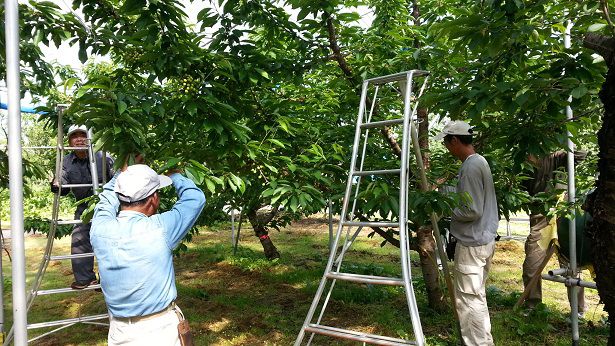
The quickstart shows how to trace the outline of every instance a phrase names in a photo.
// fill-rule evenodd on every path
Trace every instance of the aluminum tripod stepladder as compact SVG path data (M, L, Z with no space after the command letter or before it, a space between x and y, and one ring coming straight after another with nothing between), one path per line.
M420 184L423 191L428 188L414 120L418 106L418 101L426 87L429 74L427 71L411 70L405 72L364 80L362 90L349 173L336 235L330 247L331 250L326 268L304 323L295 342L295 346L302 345L308 333L307 345L311 343L315 334L379 345L425 345L425 339L422 328L412 282L408 228L408 190L410 145L413 145L416 163L420 174ZM403 286L409 311L414 337L414 341L366 333L324 325L321 322L333 289L337 280L373 285L386 285ZM401 268L401 277L386 277L342 272L342 263L344 256L363 227L378 227L397 228L399 232ZM378 220L372 221L354 220L358 195L362 177L375 177L385 175L398 175L400 180L399 193L399 210L397 221L389 220ZM399 169L363 170L370 129L400 126L402 144ZM376 121L371 121L375 106L378 101L378 92L381 87L392 87L402 93L403 107L403 117ZM450 277L440 237L436 237L439 252L450 293L451 289ZM414 79L423 79L417 93L413 89ZM438 235L436 215L432 215L431 220L434 231ZM322 296L329 280L331 282L328 292L321 305ZM340 246L340 238L346 228L344 244ZM316 322L312 322L319 305L321 307ZM370 110L366 113L367 103L371 103ZM374 94L368 96L371 87ZM362 148L359 152L362 141Z
M70 288L40 289L45 273L50 261L70 260L76 258L94 257L94 253L59 255L52 255L55 236L58 226L67 225L77 225L82 224L82 220L59 220L60 199L62 188L91 187L96 195L98 193L99 181L95 154L92 143L92 131L88 130L88 157L92 180L90 184L62 184L61 176L65 150L84 149L80 147L74 147L64 146L63 112L66 106L58 106L57 147L51 147L56 149L56 159L55 176L58 181L58 191L54 194L54 198L50 228L47 237L47 244L39 267L30 289L27 293L26 306L28 313L36 297L46 295L72 293L78 294L83 291L100 289L100 284L92 285L80 290ZM108 323L96 322L108 318L108 313L84 316L60 320L26 324L28 329L34 329L55 327L56 328L27 341L32 342L41 338L78 323L101 325L108 326ZM7 345L12 341L14 328L12 326L3 345ZM104 158L101 163L107 164ZM106 170L103 165L103 175ZM104 181L109 177L103 177Z

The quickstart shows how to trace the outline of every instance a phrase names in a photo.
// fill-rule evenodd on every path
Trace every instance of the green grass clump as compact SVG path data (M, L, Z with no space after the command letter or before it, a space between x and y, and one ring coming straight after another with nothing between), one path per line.
M175 258L178 294L178 303L190 321L197 345L288 345L293 343L300 329L321 279L328 257L328 227L312 221L294 224L270 235L282 256L272 262L264 258L259 240L246 227L235 255L230 242L230 228L220 224L216 230L202 229L187 246L187 251ZM544 303L532 310L512 310L522 290L521 265L523 258L523 244L515 241L498 242L487 287L487 294L495 345L570 345L570 327L566 320L569 311L565 287L561 284L543 281ZM333 290L322 324L413 340L413 333L403 288L393 286L362 285L338 281ZM369 239L364 231L346 256L341 270L365 275L400 276L399 250L389 245L381 248L379 239ZM89 291L82 294L55 295L38 297L29 316L31 323L106 312L102 294ZM417 264L418 254L411 252L414 287L423 329L428 345L454 345L458 343L451 311L438 312L428 307L425 284ZM107 327L77 325L38 340L36 345L106 345ZM586 295L588 310L580 326L581 345L606 345L608 331L596 292L588 289ZM69 261L50 263L43 288L67 287L73 279ZM27 255L27 281L31 282L39 265L46 239L39 237L27 237L26 241ZM10 262L4 261L4 281L7 322L10 326ZM315 336L313 345L353 345L357 343ZM57 241L56 253L70 253L70 238ZM31 338L49 329L28 331ZM553 259L548 268L558 266Z

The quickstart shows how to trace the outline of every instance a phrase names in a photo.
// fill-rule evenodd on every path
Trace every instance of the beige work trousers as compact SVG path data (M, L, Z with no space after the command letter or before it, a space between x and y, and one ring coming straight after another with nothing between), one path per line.
M456 304L459 316L461 329L461 333L464 344L468 346L478 345L482 346L486 345L489 346L494 345L493 339L491 333L491 327L490 320L486 298L485 285L495 248L495 241L488 244L479 246L465 246L457 242L455 253L455 262L454 266L455 274Z
M110 326L108 334L108 346L180 346L180 341L178 331L179 318L174 309L169 308L167 311L153 318L134 321L117 319L110 315ZM174 308L180 311L179 307Z
M523 271L522 276L524 287L525 288L536 274L539 276L538 280L535 286L530 289L526 303L530 308L542 302L542 284L541 273L536 273L546 256L546 250L542 249L538 244L541 239L543 229L548 226L548 221L546 217L541 214L532 214L530 217L530 232L525 243L525 258L523 264ZM579 313L583 314L585 310L584 287L579 287L577 292L578 302L578 309ZM567 265L567 264L560 261L560 267ZM569 290L568 297L570 302L570 288Z
M530 215L530 232L525 243L525 258L523 264L523 271L522 276L524 287L525 289L535 274L539 276L542 274L535 272L538 270L546 255L546 251L539 246L539 242L541 238L541 233L542 229L548 226L547 218L541 214ZM539 277L536 284L529 292L527 303L530 307L542 302L542 281Z

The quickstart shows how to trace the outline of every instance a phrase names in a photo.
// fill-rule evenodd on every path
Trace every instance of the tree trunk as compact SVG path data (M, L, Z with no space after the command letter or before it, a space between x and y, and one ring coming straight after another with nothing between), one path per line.
M588 200L588 209L592 214L594 219L587 231L589 236L595 240L595 247L594 266L598 291L601 299L604 303L604 310L608 313L610 326L609 346L615 346L615 53L615 38L608 38L598 35L588 34L585 39L584 45L595 50L603 56L609 67L606 78L599 95L604 107L603 124L598 133L599 155L598 167L599 177L596 183L596 190Z
M437 311L444 311L446 308L446 304L443 291L440 285L439 269L437 263L437 249L432 226L429 224L419 228L417 235L417 239L422 270L427 290L429 306ZM430 167L429 146L429 125L428 112L426 108L420 107L417 109L418 129L418 143L422 153L422 159L425 171L429 171ZM412 3L412 10L411 14L414 19L414 26L420 26L420 12L418 2L415 0ZM418 37L414 43L415 48L419 49L421 45ZM447 266L447 263L442 264Z
M420 227L417 233L418 251L420 258L421 267L426 286L428 297L428 303L430 307L437 311L444 311L446 308L443 292L440 285L439 276L439 269L437 263L437 249L431 225L425 225ZM419 145L423 153L422 158L425 171L429 170L430 164L428 152L429 146L429 132L428 113L426 108L420 108L416 111L419 122L418 130L419 140ZM447 266L447 263L442 264Z
M436 247L434 239L432 235L433 232L430 226L419 227L417 232L418 250L423 277L425 282L428 300L428 305L433 309L437 311L444 311L446 308L444 297L440 284L439 275L439 271L436 258ZM443 265L447 265L445 262Z
M247 215L248 219L254 230L255 236L259 238L264 251L265 256L268 260L272 260L280 257L280 254L268 234L266 225L271 221L277 212L277 208L272 208L271 212L265 213L259 213L257 209L250 209Z

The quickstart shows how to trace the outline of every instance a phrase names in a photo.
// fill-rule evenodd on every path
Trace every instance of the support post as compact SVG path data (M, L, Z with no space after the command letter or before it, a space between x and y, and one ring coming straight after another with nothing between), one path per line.
M27 315L25 279L25 258L24 235L23 204L23 179L21 135L20 90L20 76L18 4L17 0L5 0L5 28L8 110L8 139L10 206L12 247L13 251L12 264L12 293L14 336L14 345L22 346L27 344Z
M567 129L567 162L568 184L568 200L572 206L576 199L574 152L574 144L571 139L572 135ZM570 270L568 274L568 278L576 278L577 274L576 234L576 208L573 206L572 215L572 220L569 229L569 245L570 261L569 266ZM572 339L572 345L579 345L578 312L578 298L577 294L578 290L577 286L568 287L570 295L571 315ZM565 48L570 48L571 44L570 37L570 32L572 25L571 21L568 21L564 38L564 44ZM569 104L566 108L566 117L570 122L573 118L573 113ZM569 96L568 103L572 102L572 96Z

